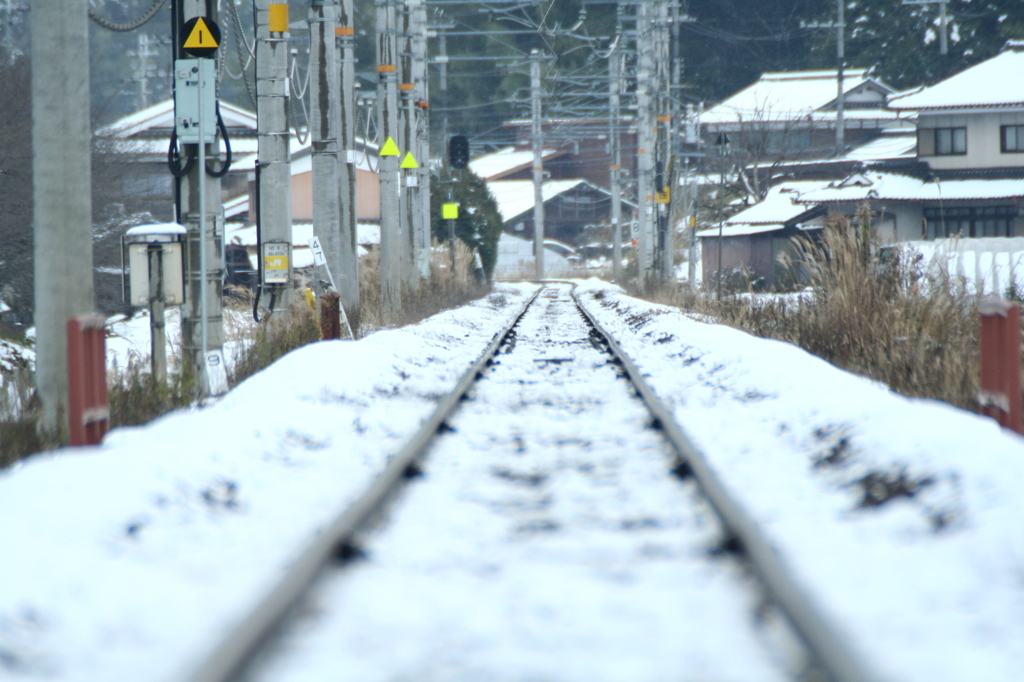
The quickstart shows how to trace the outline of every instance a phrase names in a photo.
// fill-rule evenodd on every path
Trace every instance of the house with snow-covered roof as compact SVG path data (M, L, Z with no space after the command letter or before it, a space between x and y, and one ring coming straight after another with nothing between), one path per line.
M991 238L1024 237L1024 221L1019 210L1024 199L1024 86L1018 76L1024 69L1024 43L1011 41L1000 53L938 83L889 98L889 107L901 117L916 121L913 151L908 153L906 135L886 134L847 154L846 161L859 157L844 177L822 182L792 197L792 206L780 204L773 194L752 209L762 216L757 232L781 236L798 225L806 231L821 226L829 212L852 216L866 203L874 214L874 228L882 245L956 238L993 244ZM749 273L765 277L753 248L740 242L757 240L739 232L754 228L738 226L750 216L744 211L726 222L738 221L735 230L723 230L723 267L744 267ZM705 277L711 277L717 260L717 242L710 228L700 233L705 251ZM795 208L802 207L805 212L793 215Z
M944 177L992 177L1021 174L1024 166L1024 82L1019 75L1024 72L1024 42L1011 41L999 54L934 85L891 99L890 108L898 112L917 111L917 157L932 171Z
M609 191L583 179L549 180L542 184L542 194L545 210L545 236L575 247L582 246L599 231L609 226L611 215L611 196ZM487 182L487 188L496 202L505 232L520 238L532 239L534 234L533 208L535 203L534 184L532 180L498 180ZM635 206L630 202L622 200L622 223L629 223Z
M702 114L700 120L705 143L712 146L722 132L728 136L733 148L756 156L777 158L811 158L831 156L834 152L838 105L838 73L834 70L765 73L755 82ZM895 90L863 69L844 70L843 84L845 140L848 148L862 145L886 131L913 129L912 121L886 106L889 98Z

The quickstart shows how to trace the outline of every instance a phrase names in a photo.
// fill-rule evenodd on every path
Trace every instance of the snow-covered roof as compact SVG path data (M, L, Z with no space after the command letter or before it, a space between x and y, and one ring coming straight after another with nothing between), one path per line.
M128 229L125 233L125 238L143 236L174 236L187 234L187 230L182 224L171 222L166 223L159 223L139 225Z
M128 138L145 131L160 128L170 130L174 124L174 98L169 98L121 119L98 130L96 135ZM219 102L222 119L227 128L250 128L255 135L257 127L257 118L255 113L222 100Z
M725 100L702 115L701 122L707 124L732 123L755 120L764 121L789 120L804 118L829 106L837 97L837 73L833 70L764 73L759 80ZM872 108L872 118L891 118L893 113L882 111L886 96L894 91L890 86L869 76L867 70L846 70L844 74L844 92L848 104L875 103L879 106ZM856 108L850 106L846 116L860 116ZM831 112L830 118L834 120L835 114Z
M249 195L246 193L227 201L222 204L225 219L234 218L248 213L249 209Z
M808 207L795 201L802 195L827 185L827 181L794 181L779 184L769 190L764 200L734 215L725 221L722 232L723 236L741 236L778 230L783 228L786 222L807 211ZM718 236L719 230L716 226L697 232L698 237Z
M1024 81L1019 77L1024 70L1024 52L1011 49L1002 52L990 59L968 68L953 76L931 86L903 96L891 98L890 105L894 110L905 110L955 109L987 107L1024 106Z
M487 187L497 203L503 222L507 222L533 209L535 201L534 192L534 184L532 180L500 180L487 182ZM545 203L566 192L584 186L601 193L608 195L607 191L585 180L579 179L569 180L551 180L544 182L542 189L542 196Z
M497 180L502 177L521 170L532 168L533 158L533 150L518 150L513 145L476 158L469 162L469 169L479 177L485 180ZM542 160L549 160L564 153L554 149L543 149L542 154Z
M917 139L915 134L902 134L898 135L883 135L849 151L845 156L845 160L871 162L891 159L908 158L914 158L916 154Z
M902 174L879 172L864 172L838 182L834 182L818 190L808 192L797 199L802 204L813 204L831 202L857 202L866 200L929 201L982 200L1013 199L1024 197L1024 179L985 179L926 181Z
M311 142L309 138L301 143L293 136L290 141L290 152L292 160L292 175L311 171L312 167ZM357 137L356 142L357 149L355 153L356 163L358 169L376 172L376 158L377 145L365 141ZM258 155L255 147L250 153L242 156L236 155L231 166L231 172L250 172L255 170Z

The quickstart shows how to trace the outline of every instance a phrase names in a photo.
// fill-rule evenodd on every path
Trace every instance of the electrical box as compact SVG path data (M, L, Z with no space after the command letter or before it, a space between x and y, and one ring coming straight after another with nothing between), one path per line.
M127 252L129 295L128 304L135 307L147 307L150 302L150 250L159 250L162 264L164 303L169 306L181 305L184 301L185 293L183 271L183 242L187 229L175 223L162 223L134 227L127 231L124 237L124 248Z
M215 59L176 59L174 68L175 90L175 129L179 144L199 144L200 119L202 121L204 142L209 144L214 142L217 131L216 106L217 96ZM200 99L200 89L203 95Z
M263 286L272 285L286 285L291 283L289 270L290 258L290 243L282 241L269 241L262 243L262 282Z

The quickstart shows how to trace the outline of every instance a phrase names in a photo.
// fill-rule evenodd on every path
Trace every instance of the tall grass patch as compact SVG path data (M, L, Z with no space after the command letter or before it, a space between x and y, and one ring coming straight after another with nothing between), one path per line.
M762 337L789 341L844 369L881 381L903 395L939 399L970 410L977 410L978 373L978 326L977 301L961 283L943 274L926 275L922 259L897 255L884 262L875 256L870 213L863 207L853 221L842 215L830 215L819 237L795 239L793 266L802 267L811 285L803 292L786 295L733 294L717 300L711 291L695 297L680 289L651 292L650 298L682 307Z

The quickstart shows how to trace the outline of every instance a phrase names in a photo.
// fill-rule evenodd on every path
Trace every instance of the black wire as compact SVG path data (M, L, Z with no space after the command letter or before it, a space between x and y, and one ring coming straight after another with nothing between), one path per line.
M170 171L174 177L179 178L184 177L191 169L195 161L195 157L190 146L186 148L186 158L184 166L180 166L180 156L177 147L177 139L176 128L172 128L171 137L168 152L168 164Z
M209 161L206 165L206 172L210 177L217 178L221 178L225 176L230 168L232 157L232 152L229 137L224 123L221 114L218 101L216 108L217 123L223 137L225 145L225 159L220 170L216 171L212 170Z

